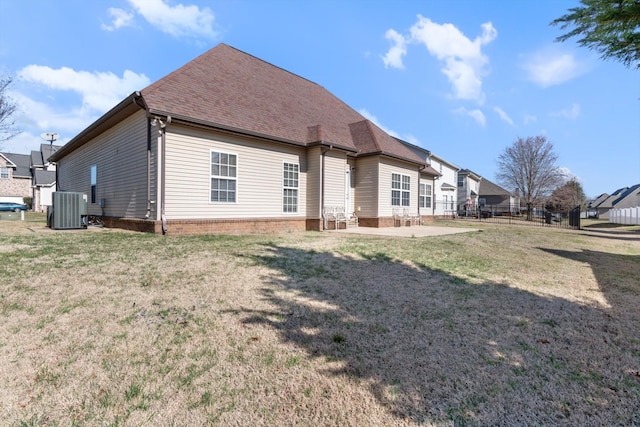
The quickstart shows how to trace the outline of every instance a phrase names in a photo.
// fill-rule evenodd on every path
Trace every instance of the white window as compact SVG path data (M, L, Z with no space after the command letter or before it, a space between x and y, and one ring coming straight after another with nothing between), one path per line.
M410 176L401 174L393 173L392 176L392 181L391 202L392 206L410 206Z
M97 195L97 166L93 164L90 168L90 192L91 198L90 203L96 203Z
M429 208L431 207L432 195L432 186L429 184L420 184L419 188L420 186L419 192L420 190L419 199L420 207L423 208Z
M211 181L210 202L235 203L237 198L237 155L221 152L211 151Z
M9 179L10 177L10 175L9 168L5 167L0 167L0 178L3 179Z
M299 166L299 164L289 163L283 163L283 213L298 213Z
M464 187L464 176L462 175L458 175L457 179L457 183L458 187Z

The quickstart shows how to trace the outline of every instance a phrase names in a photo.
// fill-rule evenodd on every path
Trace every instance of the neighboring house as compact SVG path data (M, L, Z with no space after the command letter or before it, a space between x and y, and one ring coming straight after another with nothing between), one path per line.
M438 203L437 194L437 180L441 177L441 173L434 168L433 161L434 156L430 151L418 146L396 138L400 142L409 148L418 156L424 159L425 165L421 172L419 188L419 200L418 204L422 219L428 221L432 220L441 214L437 208Z
M32 197L32 178L30 166L31 162L30 155L9 153L0 153L0 201L20 203L24 203L24 198Z
M434 215L438 217L452 216L458 211L458 199L457 174L460 168L438 156L431 154L431 166L440 174L434 187L435 195Z
M587 216L590 217L597 217L598 215L597 206L599 205L607 199L610 195L607 193L603 193L588 203L587 208Z
M56 191L56 168L55 164L49 162L49 157L61 147L56 145L46 144L41 144L39 151L31 151L31 158L33 210L38 211L45 212L48 206L52 205L52 193Z
M482 178L481 176L467 169L460 169L457 174L457 206L458 212L462 214L468 211L475 211L478 206L479 185Z
M496 214L513 213L511 214L519 213L520 209L520 198L514 195L508 191L487 179L486 178L482 178L479 184L478 197L478 203L483 210L486 209Z
M25 198L32 198L32 211L46 211L46 206L51 204L51 194L55 191L56 183L55 165L50 163L47 158L61 146L41 144L40 151L33 150L30 155L7 153L0 153L0 201L9 201L23 203Z
M633 186L618 190L597 207L599 218L606 219L610 219L610 209L622 209L640 206L640 184L638 184Z
M425 159L388 134L319 85L225 44L221 44L141 91L133 93L53 154L50 160L57 164L58 190L87 193L89 215L100 215L105 225L154 232L185 233L256 232L278 230L322 230L326 208L338 208L358 217L360 226L381 227L395 225L394 211L405 210L425 216L419 189L423 179L430 180Z
M629 188L628 187L624 187L615 191L601 202L593 207L596 211L596 215L598 218L607 219L609 218L609 210L615 207L614 204Z
M613 201L613 208L620 209L640 206L640 183L629 188L622 193L617 199Z

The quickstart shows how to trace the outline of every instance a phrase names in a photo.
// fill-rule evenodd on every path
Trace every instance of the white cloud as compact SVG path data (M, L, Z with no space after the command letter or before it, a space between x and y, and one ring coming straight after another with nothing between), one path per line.
M560 84L579 76L588 70L574 58L573 55L565 53L551 52L544 50L527 57L526 56L522 66L528 75L528 79L533 82L542 87L548 87Z
M112 25L102 24L101 28L108 31L113 31L123 27L133 26L134 14L119 8L109 8L108 12L112 19Z
M453 87L455 98L476 101L480 103L484 103L484 95L482 91L482 78L487 72L486 68L489 62L488 57L482 53L482 47L497 38L497 31L490 22L482 24L482 34L472 41L451 23L438 24L418 14L418 22L410 28L411 42L423 44L431 55L444 62L446 66L441 70L448 78Z
M486 118L484 114L480 110L476 109L472 110L468 110L463 107L461 107L453 111L456 114L473 118L476 123L482 127L486 126Z
M40 133L47 131L51 131L69 133L74 133L78 132L95 120L98 113L89 111L83 108L78 108L66 111L58 111L53 107L54 103L49 104L34 100L22 94L15 94L14 98L19 104L19 108L16 114L16 122L19 122L21 127L29 129L32 132L40 131Z
M205 7L201 9L198 6L178 4L172 7L163 0L129 0L129 2L137 12L149 23L161 31L175 37L189 37L209 39L214 39L218 37L218 33L214 29L215 16L209 7Z
M406 54L406 41L404 37L393 29L389 29L385 34L385 38L392 41L393 45L386 54L382 58L386 68L391 67L393 68L404 69L404 65L402 61L402 57Z
M559 117L568 119L573 120L578 118L580 114L581 109L579 104L575 103L573 104L572 104L571 108L562 109L562 110L550 113L551 116L555 117Z
M512 119L508 116L506 112L499 107L494 107L493 110L498 114L500 118L511 126L515 126L515 125Z
M137 74L126 69L121 78L110 72L98 72L76 71L66 66L56 70L46 66L34 65L29 65L18 72L19 78L29 82L40 84L52 89L64 91L72 91L81 95L83 108L101 112L107 111L132 92L146 87L151 81L143 74Z
M61 140L56 143L61 144L85 128L131 93L145 87L150 83L147 76L126 70L121 77L109 72L102 73L96 72L78 71L65 67L57 69L36 65L30 65L17 72L17 85L11 96L19 107L15 116L17 126L24 131L5 145L19 148L18 152L27 152L38 147L41 142L39 135L44 132L55 132L60 134ZM70 100L69 93L78 95L80 99ZM32 93L38 93L37 101Z

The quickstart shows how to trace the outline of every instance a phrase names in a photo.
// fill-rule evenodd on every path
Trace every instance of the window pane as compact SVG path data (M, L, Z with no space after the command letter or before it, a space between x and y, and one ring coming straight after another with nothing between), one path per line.
M402 206L410 206L410 193L406 192L403 192L402 195Z
M408 176L402 176L402 189L405 190L409 190L410 188L410 177Z
M392 174L392 188L394 189L398 189L401 187L400 182L401 179L399 174L394 174L396 173Z
M396 190L392 190L392 202L391 202L393 206L399 206L400 204L400 191Z

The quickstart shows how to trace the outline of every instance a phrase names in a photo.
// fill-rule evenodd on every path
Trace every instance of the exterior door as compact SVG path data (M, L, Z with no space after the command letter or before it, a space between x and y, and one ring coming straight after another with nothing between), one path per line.
M347 217L351 217L352 210L350 200L351 202L351 172L349 166L346 166L349 168L345 172L345 192L344 190L345 198L344 205L345 209L345 213Z

